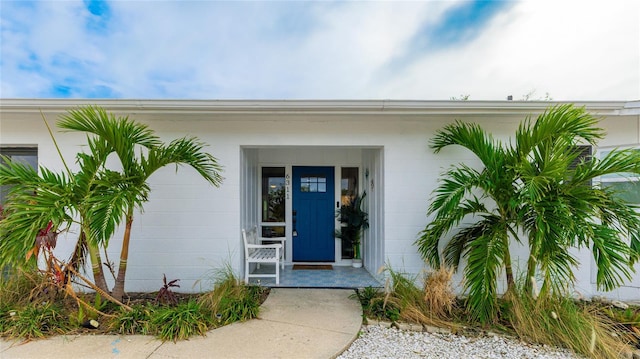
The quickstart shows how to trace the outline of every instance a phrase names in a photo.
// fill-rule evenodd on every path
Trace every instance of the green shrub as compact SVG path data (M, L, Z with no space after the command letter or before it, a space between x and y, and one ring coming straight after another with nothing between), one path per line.
M386 301L387 297L385 296L384 292L377 288L374 288L369 286L362 289L358 289L351 297L359 300L362 306L364 316L368 318L374 318L380 320L387 320L396 321L400 319L400 310L396 307L394 303L388 302Z
M11 325L11 318L12 314L10 313L15 313L13 307L10 305L3 303L5 302L0 302L0 335L2 335Z
M245 321L257 317L261 303L261 299L264 289L260 287L247 285L237 277L229 267L219 273L213 290L204 294L200 297L198 302L208 311L214 314L216 321L215 325L218 326L229 324L238 321Z
M150 322L154 311L154 307L146 307L143 305L133 305L131 311L122 308L116 313L116 317L111 322L110 328L120 334L140 334L144 335L151 334L150 327Z
M196 334L204 335L210 328L224 325L237 321L243 321L256 317L266 289L255 286L247 286L234 275L228 265L219 272L218 279L212 291L202 294L196 299L180 302L174 307L161 306L157 304L135 304L130 307L116 307L111 303L103 300L102 296L95 294L77 294L75 302L68 298L64 298L60 290L51 287L45 276L36 271L27 271L11 272L7 275L0 276L0 336L28 339L39 338L53 334L63 334L75 329L92 318L101 321L101 331L107 330L125 335L132 334L155 335L164 340L182 340ZM168 281L166 286L171 287Z
M41 338L51 335L65 333L69 328L68 319L63 313L62 307L54 304L30 304L14 311L14 315L9 314L9 317L4 319L4 326L6 327L2 334L11 338L20 338L26 340Z
M209 311L204 310L198 302L194 300L190 300L171 307L158 307L151 315L150 325L153 332L158 338L164 341L172 340L174 341L187 339L194 335L205 335L211 323L211 315Z

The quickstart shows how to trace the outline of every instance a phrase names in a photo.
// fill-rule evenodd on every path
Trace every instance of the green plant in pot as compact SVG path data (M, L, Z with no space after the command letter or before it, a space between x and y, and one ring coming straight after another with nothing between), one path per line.
M336 231L335 236L341 239L353 247L354 259L354 265L361 262L360 244L363 230L369 228L368 214L362 208L363 201L366 196L366 192L363 192L362 195L356 195L352 197L348 203L344 204L337 210L336 217L342 225L340 230Z

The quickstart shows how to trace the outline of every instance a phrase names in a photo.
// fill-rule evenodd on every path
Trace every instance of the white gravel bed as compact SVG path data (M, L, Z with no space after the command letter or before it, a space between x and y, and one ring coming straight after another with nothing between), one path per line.
M455 358L480 358L484 359L503 358L525 359L536 358L554 359L558 358L577 359L582 358L569 351L551 347L530 344L502 337L492 336L473 338L450 334L441 334L422 332L406 331L374 325L364 327L360 336L338 359L365 358L436 358L440 359Z

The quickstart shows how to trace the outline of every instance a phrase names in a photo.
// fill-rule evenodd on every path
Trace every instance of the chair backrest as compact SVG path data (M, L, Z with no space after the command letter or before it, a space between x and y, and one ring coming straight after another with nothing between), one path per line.
M257 244L257 230L255 226L253 227L247 231L244 229L242 229L242 233L244 245L245 257L246 259L249 255L248 243L249 244Z

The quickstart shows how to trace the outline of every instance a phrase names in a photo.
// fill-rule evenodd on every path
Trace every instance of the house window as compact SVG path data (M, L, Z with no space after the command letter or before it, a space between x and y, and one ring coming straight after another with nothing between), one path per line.
M341 170L341 204L343 205L348 203L358 192L358 167L343 167ZM342 239L341 251L341 255L342 259L352 259L354 255L353 251L353 247L350 243L346 243L344 239Z
M39 168L38 167L38 154L37 147L0 147L0 155L8 157L11 161L24 163L35 169ZM0 204L5 203L7 195L11 186L0 186ZM0 157L0 163L5 163L2 157Z
M570 169L574 170L580 162L586 161L590 161L592 157L592 146L588 145L581 145L576 147L579 152L579 154L570 165ZM590 188L593 184L591 180L590 180L586 183Z
M285 220L286 200L285 193L286 189L285 174L285 167L262 167L262 183L261 190L262 194L261 223L261 233L262 237L285 237Z
M640 205L640 175L632 173L624 173L622 174L613 174L601 176L600 181L602 187L613 189L620 198L631 204ZM602 159L612 151L612 149L600 149L598 152L600 158ZM640 147L636 147L634 151L640 151Z
M570 167L574 170L580 162L584 160L588 160L591 158L592 154L592 146L586 145L580 145L582 146L577 146L577 148L580 153L578 157L574 160Z
M358 167L343 167L341 171L341 204L347 204L358 192Z

